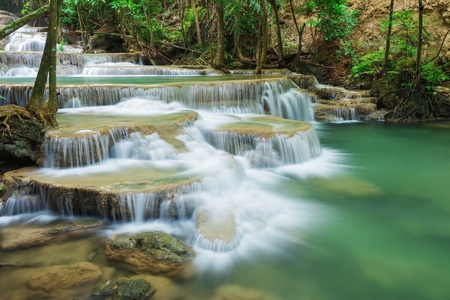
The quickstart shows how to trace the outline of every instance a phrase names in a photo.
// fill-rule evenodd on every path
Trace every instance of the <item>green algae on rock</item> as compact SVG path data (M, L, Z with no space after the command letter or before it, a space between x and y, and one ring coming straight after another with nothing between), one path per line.
M133 271L140 273L144 273L159 274L172 277L188 277L193 273L190 264L196 254L194 250L179 239L161 232L144 232L146 233L124 234L116 234L112 235L110 240L106 247L106 254L109 259L120 262L123 262L125 267Z
M114 278L101 283L95 288L91 300L109 298L113 300L145 300L151 298L156 291L155 287L145 280L140 279Z

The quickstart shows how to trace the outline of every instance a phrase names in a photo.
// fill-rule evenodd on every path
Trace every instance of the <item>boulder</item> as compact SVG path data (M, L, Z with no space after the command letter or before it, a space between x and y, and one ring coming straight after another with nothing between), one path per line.
M39 290L47 294L51 295L55 292L60 290L76 288L91 282L95 282L101 278L102 272L98 266L88 262L79 262L72 265L58 265L39 269L27 279L27 286L33 290Z
M194 250L179 239L161 232L144 232L146 233L124 234L113 234L106 246L106 254L109 259L123 263L126 268L138 273L145 273L158 274L175 277L187 277L192 275L191 262L196 254Z
M114 278L101 283L95 288L91 299L102 299L125 300L139 300L150 299L157 289L147 281L142 279Z

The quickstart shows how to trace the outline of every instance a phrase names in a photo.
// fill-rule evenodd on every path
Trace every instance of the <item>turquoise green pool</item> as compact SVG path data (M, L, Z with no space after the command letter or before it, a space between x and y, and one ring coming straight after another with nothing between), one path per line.
M231 281L256 287L277 295L282 299L409 299L449 299L450 295L450 143L450 122L413 125L394 125L379 123L321 124L319 132L323 146L339 150L346 154L347 175L341 179L333 178L326 180L298 180L286 185L283 189L287 193L320 205L327 217L322 224L304 235L305 245L290 249L290 256L271 262L237 270L230 277ZM336 180L340 183L337 187L332 182Z

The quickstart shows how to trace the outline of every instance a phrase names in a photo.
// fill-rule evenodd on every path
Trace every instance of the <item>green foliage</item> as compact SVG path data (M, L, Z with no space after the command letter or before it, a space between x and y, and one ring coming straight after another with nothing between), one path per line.
M445 71L445 67L447 67L450 63L447 63L443 65L438 66L437 67L435 62L434 61L430 61L422 66L422 77L426 79L429 82L433 84L438 84L442 82L446 81L450 79L450 71Z
M64 47L63 46L68 44L68 43L67 39L63 38L59 44L59 48L60 52L63 52L64 51Z
M23 8L21 12L22 15L26 15L30 13L31 11L31 6L30 2L26 2L26 4L25 2Z
M390 48L390 57L388 67L388 72L393 73L399 70L415 70L418 42L418 22L414 17L415 11L407 10L393 13L393 18ZM381 70L384 63L385 49L384 42L379 49L358 59L354 60L354 65L352 69L355 78L363 74L373 75ZM436 84L449 79L449 73L444 70L447 65L436 66L436 62L433 61L423 64L422 71L422 77L432 84ZM382 33L387 33L389 23L389 19L381 20ZM425 44L429 38L425 31L423 33L424 39ZM425 17L425 22L429 22L429 19ZM406 84L404 87L409 88Z
M357 24L358 20L357 17L359 12L351 9L347 6L347 1L343 0L315 0L313 1L307 1L304 6L303 10L303 14L312 16L309 20L308 24L319 29L322 32L324 40L341 40L351 33Z

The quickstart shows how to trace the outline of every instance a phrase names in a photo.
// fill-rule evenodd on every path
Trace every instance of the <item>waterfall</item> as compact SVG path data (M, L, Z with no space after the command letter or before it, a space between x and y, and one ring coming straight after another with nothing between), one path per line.
M82 75L89 76L143 76L149 75L170 76L187 76L210 75L218 75L215 70L209 69L200 69L196 70L170 67L164 67L146 66L130 64L118 63L111 63L109 64L95 65L83 67Z
M233 82L220 82L212 84L192 84L157 86L121 86L99 85L67 86L60 86L57 90L60 94L58 98L60 108L70 106L73 99L79 99L79 103L84 106L113 105L119 103L122 99L134 97L147 97L159 99L169 102L176 101L183 103L186 107L194 109L205 108L214 111L256 113L263 114L266 110L270 115L296 120L309 121L313 120L313 112L311 108L312 97L306 92L300 92L296 90L296 86L288 79L273 79L275 80L242 81L237 83ZM5 96L4 104L15 104L23 106L27 103L31 93L31 86L17 85L0 85L0 95Z
M44 144L45 157L44 166L47 168L62 168L69 167L71 168L95 164L101 161L109 158L109 151L112 145L116 144L119 140L128 138L128 129L112 128L105 136L97 132L87 131L82 131L76 132L74 136L59 137L58 135L47 135Z
M208 132L206 136L208 141L215 147L223 150L235 155L240 155L246 157L253 167L273 167L288 164L298 164L317 157L322 154L320 142L314 129L312 127L304 131L297 132L294 136L290 137L286 135L277 135L271 138L262 138L255 135L243 135L235 132L219 131Z

